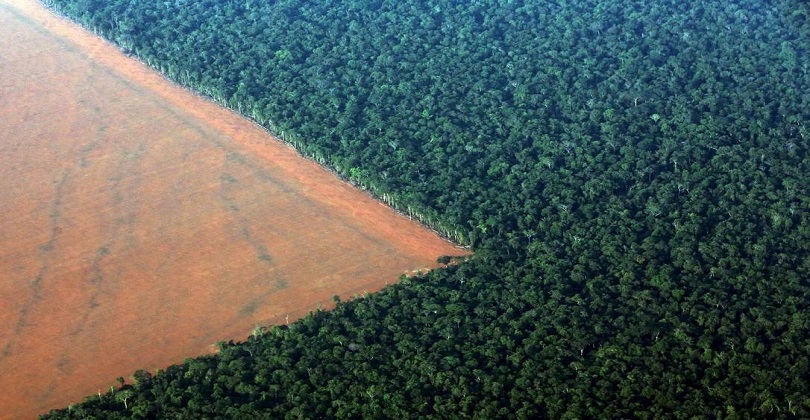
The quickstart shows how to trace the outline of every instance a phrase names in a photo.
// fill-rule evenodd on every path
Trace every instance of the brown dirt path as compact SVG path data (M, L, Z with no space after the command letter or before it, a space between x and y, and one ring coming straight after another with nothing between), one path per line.
M218 340L244 339L256 325L285 323L329 302L335 293L345 298L395 282L400 274L435 266L436 256L466 254L430 231L396 213L274 139L254 124L174 85L100 39L49 12L32 0L0 0L0 325L0 419L30 418L49 409L65 406L115 384L114 378L141 369L153 370L204 353Z

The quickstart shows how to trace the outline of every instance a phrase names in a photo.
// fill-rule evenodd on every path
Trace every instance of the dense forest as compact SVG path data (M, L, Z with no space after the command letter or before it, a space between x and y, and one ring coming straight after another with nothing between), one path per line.
M252 118L314 160L476 252L472 258L311 315L288 326L268 326L240 343L222 343L219 355L192 359L158 372L137 371L133 380L72 407L49 413L47 418L241 417L470 417L489 418L810 417L810 13L803 0L464 0L276 0L175 0L152 2L132 0L44 0L48 6L105 37L174 80Z

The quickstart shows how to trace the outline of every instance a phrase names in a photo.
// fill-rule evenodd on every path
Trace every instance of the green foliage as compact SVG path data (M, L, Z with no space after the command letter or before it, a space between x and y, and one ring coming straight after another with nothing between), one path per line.
M451 416L504 417L810 417L810 286L810 160L808 156L810 129L810 23L807 3L795 0L755 1L438 1L269 2L217 0L160 2L47 0L48 5L104 35L168 76L257 121L312 158L453 239L475 246L477 256L338 307L333 313L317 312L287 327L274 327L237 345L224 344L219 356L189 360L127 390L127 409L116 392L92 398L75 408L51 413L50 417L410 417Z

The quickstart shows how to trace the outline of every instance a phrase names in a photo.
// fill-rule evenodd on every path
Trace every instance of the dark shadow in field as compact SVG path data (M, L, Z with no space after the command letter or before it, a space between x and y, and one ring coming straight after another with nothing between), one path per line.
M241 307L239 311L239 316L247 316L252 314L265 305L268 300L268 297L275 293L286 289L289 285L287 280L283 278L279 278L274 281L275 285L274 289L265 292L260 296L252 300L247 304Z
M63 232L61 228L65 186L70 176L70 170L67 169L62 172L61 178L57 181L53 198L50 204L49 220L50 226L50 236L45 244L41 245L38 249L39 268L35 277L30 283L31 289L31 296L19 313L19 317L14 329L14 336L21 334L29 324L29 314L42 299L43 282L47 274L50 270L50 265L59 236ZM15 339L12 339L6 346L4 351L8 356L14 351Z
M262 299L254 299L254 300L245 305L240 308L239 313L240 316L247 316L253 314L260 307L264 300Z

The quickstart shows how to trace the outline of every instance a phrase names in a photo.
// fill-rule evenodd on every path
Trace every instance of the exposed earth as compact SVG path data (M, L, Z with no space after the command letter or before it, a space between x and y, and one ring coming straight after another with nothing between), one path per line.
M107 390L118 376L129 377L137 368L151 371L208 352L217 341L244 340L255 326L290 322L338 296L346 298L396 282L400 274L434 267L437 256L467 253L295 153L247 120L174 85L106 42L29 0L0 0L0 295L0 419L26 418L79 401L86 395Z

